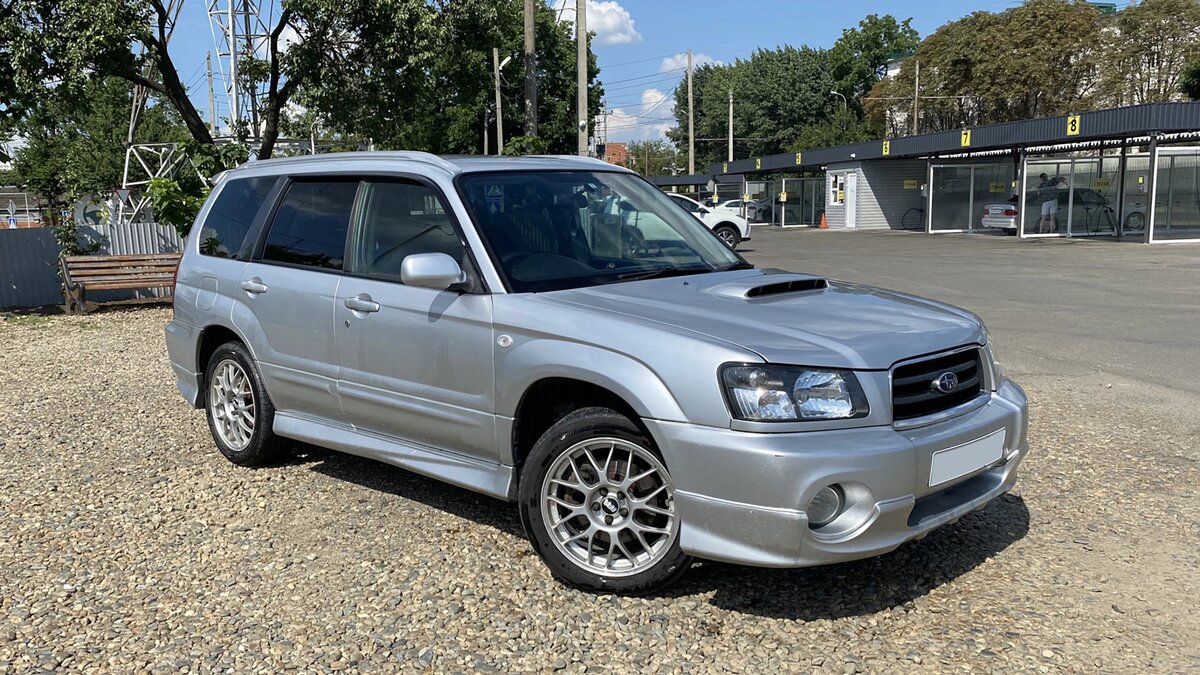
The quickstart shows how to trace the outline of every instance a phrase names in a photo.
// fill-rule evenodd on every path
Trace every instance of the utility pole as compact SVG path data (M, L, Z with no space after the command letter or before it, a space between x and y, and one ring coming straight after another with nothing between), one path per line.
M691 49L687 49L687 84L688 106L688 165L689 175L694 175L695 169L694 115L693 80L693 62Z
M576 0L576 20L575 24L577 45L577 113L578 135L577 146L578 156L588 156L588 93L587 89L588 73L588 42L586 22L586 0Z
M734 159L734 143L733 120L733 92L731 88L729 91L729 103L728 126L728 149L727 160L731 163Z
M213 86L213 78L211 58L211 52L206 52L206 59L209 113L210 123L210 133L215 136L216 130L215 108Z
M913 108L912 131L912 135L919 135L919 99L920 101L919 90L920 64L917 60L915 66L914 93Z
M525 116L524 133L527 137L537 137L537 94L535 40L534 0L524 0L524 62L525 72L524 95Z
M503 132L502 119L501 96L500 63L498 52L498 48L493 47L493 53L495 88L496 122L497 148L497 155L503 155Z

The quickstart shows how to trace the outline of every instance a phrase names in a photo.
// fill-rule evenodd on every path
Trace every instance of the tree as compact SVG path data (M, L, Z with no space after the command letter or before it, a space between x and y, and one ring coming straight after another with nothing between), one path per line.
M858 27L844 30L841 36L830 50L830 63L834 74L835 90L847 97L849 106L861 112L861 100L882 77L889 61L900 55L908 54L916 49L920 41L918 32L911 27L911 18L899 21L892 15L879 16L872 13L859 22Z
M640 140L630 142L627 146L627 152L628 158L626 166L645 176L672 174L682 168L686 172L686 159L674 145L662 140Z
M1144 0L1126 8L1115 16L1112 30L1108 31L1107 47L1102 61L1104 69L1102 89L1109 105L1124 105L1168 101L1178 97L1188 63L1200 50L1200 3L1196 0Z
M920 62L921 131L937 131L972 125L1049 116L1092 109L1096 103L1099 55L1103 24L1099 11L1087 3L1068 0L1029 0L1023 4L999 13L977 12L943 26L919 45L913 57L905 61L897 77L880 82L873 88L866 106L870 122L880 126L911 111L916 64ZM908 124L888 130L901 133Z
M804 127L820 122L828 116L830 92L834 85L827 50L786 46L776 49L755 51L750 58L726 65L706 64L695 70L693 86L696 101L695 132L698 138L719 140L697 143L697 162L699 166L725 160L728 117L728 91L734 92L734 125L735 149L740 156L758 156L786 151L797 142ZM668 132L668 137L682 148L687 142L687 88L680 86L675 89L675 114L677 126Z
M34 105L16 127L27 143L14 154L14 175L18 184L43 196L57 214L58 208L86 195L105 194L122 183L125 144L133 86L117 78L107 78L84 86L80 100L67 103L55 96ZM136 142L173 142L185 139L188 134L172 109L152 100L144 112L134 138Z
M826 118L818 122L804 127L796 141L787 149L791 152L800 152L816 148L823 148L868 141L878 138L880 134L878 129L868 123L853 110L843 106L839 103L837 108Z
M1183 94L1193 100L1200 100L1200 57L1192 62L1186 69L1181 79L1180 90Z

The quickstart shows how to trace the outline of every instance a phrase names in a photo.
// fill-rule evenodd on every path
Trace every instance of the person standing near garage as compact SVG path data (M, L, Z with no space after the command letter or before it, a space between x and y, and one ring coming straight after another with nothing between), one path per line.
M1058 192L1057 188L1058 178L1050 179L1045 172L1039 175L1040 182L1037 188L1038 201L1040 205L1040 213L1041 217L1039 225L1038 233L1053 233L1057 230L1056 216L1058 205Z

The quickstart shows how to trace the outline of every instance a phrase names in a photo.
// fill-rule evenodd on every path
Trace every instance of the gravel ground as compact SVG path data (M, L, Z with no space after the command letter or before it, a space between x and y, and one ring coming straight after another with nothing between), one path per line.
M1123 406L1121 381L1030 372L1021 378L1035 403L1031 454L1016 492L916 543L874 560L806 570L764 570L701 563L664 596L636 599L578 593L555 584L525 541L514 507L370 461L305 447L286 463L255 470L234 468L214 450L201 412L186 407L174 390L161 340L168 308L111 309L84 317L9 317L0 327L0 673L54 669L116 671L308 671L367 670L628 672L785 671L1185 671L1200 668L1200 619L1194 610L1200 585L1200 476L1195 419L1157 418L1154 400Z

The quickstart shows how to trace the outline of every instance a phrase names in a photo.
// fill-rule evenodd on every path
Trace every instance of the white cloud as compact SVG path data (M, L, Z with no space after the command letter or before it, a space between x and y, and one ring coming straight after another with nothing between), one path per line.
M664 72L675 71L686 68L687 64L687 56L686 52L681 52L665 58L664 58L660 65L659 72ZM723 62L706 54L697 52L693 54L693 67L698 67L705 64L721 65Z
M617 0L587 0L587 29L596 34L595 39L597 45L641 43L643 37L636 29L630 13ZM563 20L573 24L575 19L575 0L559 0L553 4Z
M655 88L648 88L641 93L639 103L613 108L608 117L609 132L608 136L610 141L619 142L648 139L661 139L666 137L666 132L674 126L673 117L674 103L672 94Z

